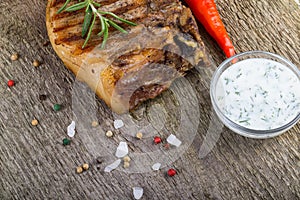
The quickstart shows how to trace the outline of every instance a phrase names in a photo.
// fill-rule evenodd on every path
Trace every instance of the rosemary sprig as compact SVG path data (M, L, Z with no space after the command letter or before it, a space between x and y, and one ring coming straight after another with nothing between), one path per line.
M94 27L97 17L99 18L101 25L101 31L97 34L99 37L103 36L103 40L100 48L104 48L106 43L109 36L109 35L108 31L110 26L114 28L123 33L127 33L127 31L120 26L113 20L105 17L105 15L108 15L112 17L121 22L125 23L129 25L136 26L136 24L130 21L124 19L118 16L111 12L103 12L96 9L102 6L98 3L94 2L94 0L87 0L81 1L75 4L68 7L67 6L70 2L72 0L66 0L66 1L62 7L57 11L57 15L58 14L64 11L71 12L83 9L85 8L85 15L83 24L82 29L82 37L85 37L85 41L82 47L82 50L86 46L91 36L92 31Z

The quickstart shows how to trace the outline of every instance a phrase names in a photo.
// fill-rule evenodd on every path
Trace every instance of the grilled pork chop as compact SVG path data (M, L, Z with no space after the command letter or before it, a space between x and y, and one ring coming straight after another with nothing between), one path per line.
M121 23L119 24L130 33L124 34L112 29L109 30L110 36L104 49L99 49L103 38L96 36L100 29L100 23L96 22L91 38L87 46L83 50L82 48L85 39L81 37L81 32L84 16L84 9L74 12L64 12L56 14L57 10L64 4L65 0L48 0L46 16L48 33L52 46L67 67L76 75L78 79L88 84L96 93L103 100L117 113L123 113L134 108L142 102L148 99L154 98L168 88L175 79L179 77L184 76L185 72L197 65L204 65L207 61L204 50L204 46L199 34L197 25L194 18L191 13L190 9L183 6L179 0L101 0L95 1L102 5L100 11L109 11L125 19L135 22L138 26L129 26Z

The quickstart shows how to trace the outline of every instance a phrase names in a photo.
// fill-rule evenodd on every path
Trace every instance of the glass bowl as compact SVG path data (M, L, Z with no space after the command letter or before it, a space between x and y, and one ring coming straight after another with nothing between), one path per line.
M218 68L213 75L210 87L210 95L213 107L217 115L226 127L239 134L247 137L260 139L274 137L283 133L295 125L300 120L300 71L296 66L286 59L278 55L272 53L261 51L251 51L239 54L225 60Z

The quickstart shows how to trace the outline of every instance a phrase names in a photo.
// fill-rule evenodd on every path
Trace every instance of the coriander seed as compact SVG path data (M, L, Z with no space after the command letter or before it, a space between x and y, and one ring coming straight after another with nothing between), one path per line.
M11 60L14 61L16 61L19 57L19 55L17 54L12 54L11 56Z
M100 124L96 121L93 121L92 123L92 127L96 127Z
M123 158L124 162L130 162L131 160L132 159L128 156L126 156Z
M124 168L128 168L130 165L130 163L128 162L124 162Z
M84 170L88 170L89 168L89 164L86 163L82 165L82 167Z
M38 60L34 60L33 63L34 68L35 67L39 67L40 66L40 62Z
M112 137L113 135L112 131L107 131L106 134L107 137Z
M142 139L143 135L141 132L139 132L136 134L136 138L141 139Z
M37 126L38 124L38 120L37 119L33 119L31 123L33 127L34 126Z
M76 168L76 172L79 174L83 172L83 168L80 166Z

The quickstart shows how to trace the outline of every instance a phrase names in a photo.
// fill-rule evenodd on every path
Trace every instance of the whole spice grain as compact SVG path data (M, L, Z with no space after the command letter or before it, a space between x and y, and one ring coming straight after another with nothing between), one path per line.
M170 149L170 145L171 144L167 143L165 145L164 143L164 147L166 150Z
M47 99L47 95L43 94L41 95L39 95L39 100L41 101L45 101Z
M31 123L33 127L34 126L37 126L38 124L38 120L37 119L33 119Z
M19 55L17 54L12 54L11 56L11 60L14 61L16 61L19 57Z
M13 87L15 85L15 81L13 80L9 80L7 83L8 87Z
M158 144L162 142L162 140L159 136L155 136L153 140L155 144Z
M129 168L130 167L130 163L128 162L124 162L123 168L124 167L125 168Z
M96 121L93 121L92 123L92 127L96 127L100 124Z
M112 131L107 131L106 134L107 137L112 137L113 135Z
M61 110L61 105L59 104L55 104L53 107L54 111L57 111Z
M39 67L40 66L40 62L38 60L34 60L33 63L34 68L35 67Z
M130 162L131 160L132 159L128 156L125 156L123 159L124 162Z
M82 165L82 167L84 170L88 170L89 169L89 165L90 164L86 163Z
M139 132L136 134L136 138L138 139L142 139L143 135L143 133Z
M79 174L83 172L83 168L80 166L79 165L76 169L76 173L78 173Z
M69 145L70 145L71 142L72 141L67 138L64 138L63 140L63 144L64 146Z
M169 169L167 173L169 177L170 176L171 177L176 175L177 173L175 169L171 168L172 169Z

